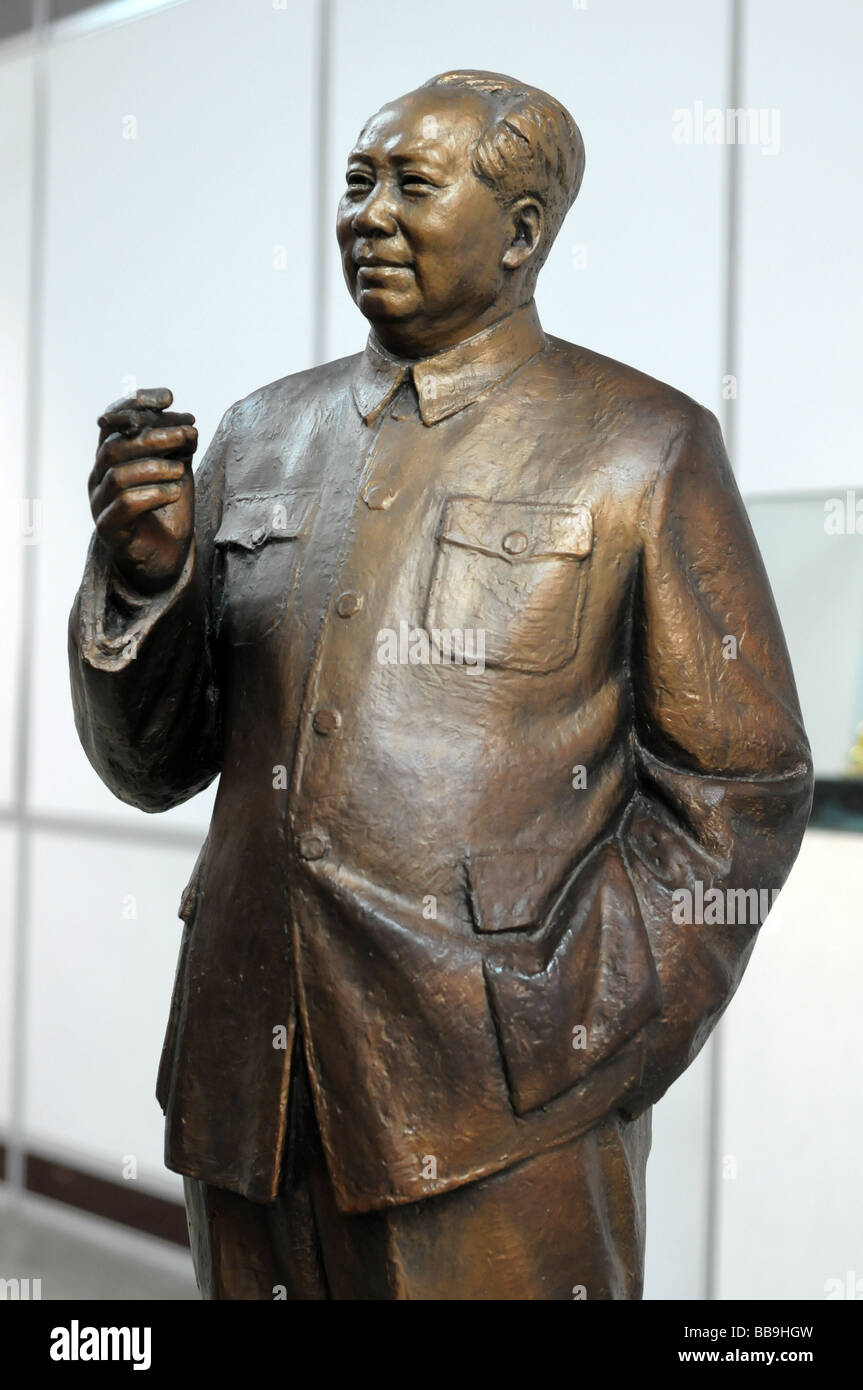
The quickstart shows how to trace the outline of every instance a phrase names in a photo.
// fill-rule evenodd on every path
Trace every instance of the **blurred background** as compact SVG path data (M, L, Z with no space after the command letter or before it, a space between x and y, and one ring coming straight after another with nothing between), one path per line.
M766 925L738 995L704 1053L656 1109L648 1183L647 1298L863 1298L863 1110L858 1079L863 1045L863 476L861 453L860 69L863 7L850 0L531 0L410 0L372 8L355 0L4 1L0 9L0 488L7 524L0 560L0 1151L0 1277L44 1298L197 1298L185 1238L181 1180L162 1165L162 1116L152 1093L180 938L177 904L208 823L213 791L155 818L114 801L86 762L73 729L64 631L92 527L85 493L102 407L138 386L170 385L179 409L196 413L203 449L227 405L269 380L363 348L367 328L343 287L333 229L346 153L368 114L443 69L470 66L512 73L562 99L581 126L588 154L584 186L540 278L537 300L545 330L630 363L694 396L719 416L785 624L819 776L815 815L793 873Z

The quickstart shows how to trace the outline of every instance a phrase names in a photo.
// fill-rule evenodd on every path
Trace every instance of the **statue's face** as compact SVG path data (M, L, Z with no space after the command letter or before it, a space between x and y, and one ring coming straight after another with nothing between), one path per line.
M348 158L347 185L338 208L337 231L345 277L352 297L384 342L417 352L438 350L470 334L492 315L506 278L501 260L512 237L511 220L489 189L470 169L470 151L488 121L486 102L474 94L428 89L412 93L383 109L368 121Z

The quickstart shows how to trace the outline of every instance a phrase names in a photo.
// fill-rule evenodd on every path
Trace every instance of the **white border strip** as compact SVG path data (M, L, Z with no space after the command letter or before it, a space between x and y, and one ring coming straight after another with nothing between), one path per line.
M106 0L106 3L94 5L76 14L52 21L48 28L51 41L63 41L76 38L100 29L126 23L166 9L188 3L188 0Z
M76 14L43 23L43 45L70 41L92 33L146 17L164 10L186 4L189 0L105 0L105 3L94 5ZM21 58L32 53L37 45L36 25L0 40L0 62Z

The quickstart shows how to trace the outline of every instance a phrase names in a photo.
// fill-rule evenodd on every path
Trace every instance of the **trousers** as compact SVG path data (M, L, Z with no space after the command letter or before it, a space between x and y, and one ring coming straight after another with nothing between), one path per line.
M644 1237L644 1175L650 1142L649 1113L633 1137L633 1126L614 1116L586 1134L495 1174L420 1201L362 1214L344 1214L337 1208L315 1119L305 1062L300 1048L291 1089L284 1169L276 1202L261 1204L194 1178L183 1180L195 1275L204 1300L513 1300L638 1299L642 1296Z

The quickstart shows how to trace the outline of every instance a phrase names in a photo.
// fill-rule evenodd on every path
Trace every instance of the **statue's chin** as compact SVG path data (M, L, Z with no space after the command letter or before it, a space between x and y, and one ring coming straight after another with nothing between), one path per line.
M377 285L364 286L358 285L356 295L356 302L360 310L370 321L383 323L404 321L416 314L417 307L414 296L394 288Z

